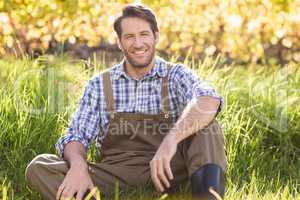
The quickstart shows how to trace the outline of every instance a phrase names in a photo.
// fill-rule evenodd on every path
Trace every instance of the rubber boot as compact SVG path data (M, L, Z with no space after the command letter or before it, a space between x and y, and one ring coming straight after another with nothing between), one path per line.
M217 200L221 199L217 197L219 197L223 198L224 194L225 187L224 184L224 173L221 167L215 164L206 164L194 172L191 177L191 182L192 194L193 200Z

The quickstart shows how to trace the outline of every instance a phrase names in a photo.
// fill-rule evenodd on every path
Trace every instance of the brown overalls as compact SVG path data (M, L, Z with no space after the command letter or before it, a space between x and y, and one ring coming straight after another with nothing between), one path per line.
M144 185L151 182L149 161L150 162L163 139L173 125L173 118L167 113L170 109L168 94L168 75L163 77L162 84L161 93L163 105L162 104L163 111L159 114L127 113L121 113L115 112L115 109L109 71L102 73L104 86L104 92L108 111L110 111L110 122L108 126L107 134L103 141L101 151L101 161L98 163L88 163L90 175L95 185L100 189L102 194L108 194L114 190L117 182L121 189ZM171 166L174 178L171 182L171 188L175 188L180 183L189 179L193 172L206 164L211 163L219 165L225 172L227 164L224 147L224 137L223 132L218 123L214 120L210 125L184 140L178 144L177 151L171 162ZM56 155L48 154L42 154L33 159L26 169L26 178L29 184L42 194L41 195L47 199L55 199L57 190L69 168L66 161Z

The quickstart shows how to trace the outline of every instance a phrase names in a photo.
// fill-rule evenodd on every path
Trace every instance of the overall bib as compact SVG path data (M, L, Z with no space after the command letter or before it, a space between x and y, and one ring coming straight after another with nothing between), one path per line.
M163 139L168 133L174 122L171 116L168 114L170 110L170 104L168 92L168 75L162 78L161 94L162 100L162 112L158 114L128 113L120 112L116 112L109 70L102 74L104 91L107 108L110 114L110 121L108 125L107 133L102 143L101 152L101 160L97 163L88 163L91 177L95 185L100 189L102 194L109 194L115 190L116 184L122 189L144 185L148 184L152 184L149 164ZM174 177L171 183L170 191L182 182L188 180L194 172L202 166L210 163L218 165L225 171L227 163L225 154L223 130L215 120L208 125L208 126L182 141L177 147L177 151L171 161L171 167ZM28 166L26 172L26 177L29 184L42 194L42 196L48 199L55 199L56 192L69 168L66 162L60 157L50 154L43 154L36 157ZM169 72L171 67L167 67Z

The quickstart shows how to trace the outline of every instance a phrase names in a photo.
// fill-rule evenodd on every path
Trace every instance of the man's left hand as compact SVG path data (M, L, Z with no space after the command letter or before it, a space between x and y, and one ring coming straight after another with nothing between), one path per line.
M157 191L163 192L166 186L168 189L170 186L170 180L174 179L170 164L172 159L176 152L177 148L177 142L174 135L170 133L164 138L157 151L153 158L150 162L151 176L151 178Z

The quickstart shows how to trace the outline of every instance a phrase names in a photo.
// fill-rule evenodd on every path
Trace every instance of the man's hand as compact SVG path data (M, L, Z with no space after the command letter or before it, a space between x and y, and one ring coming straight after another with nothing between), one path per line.
M151 175L152 180L155 186L157 191L163 192L165 188L165 187L170 188L170 184L169 180L172 180L174 178L171 169L171 165L170 167L171 160L175 154L177 149L177 143L175 138L173 134L169 133L163 140L156 153L150 163Z
M70 200L76 193L76 200L82 200L84 196L84 195L88 189L91 190L94 186L90 176L88 172L88 167L86 163L85 162L82 162L78 163L72 164L57 192L56 196L56 200L66 200L66 199Z

